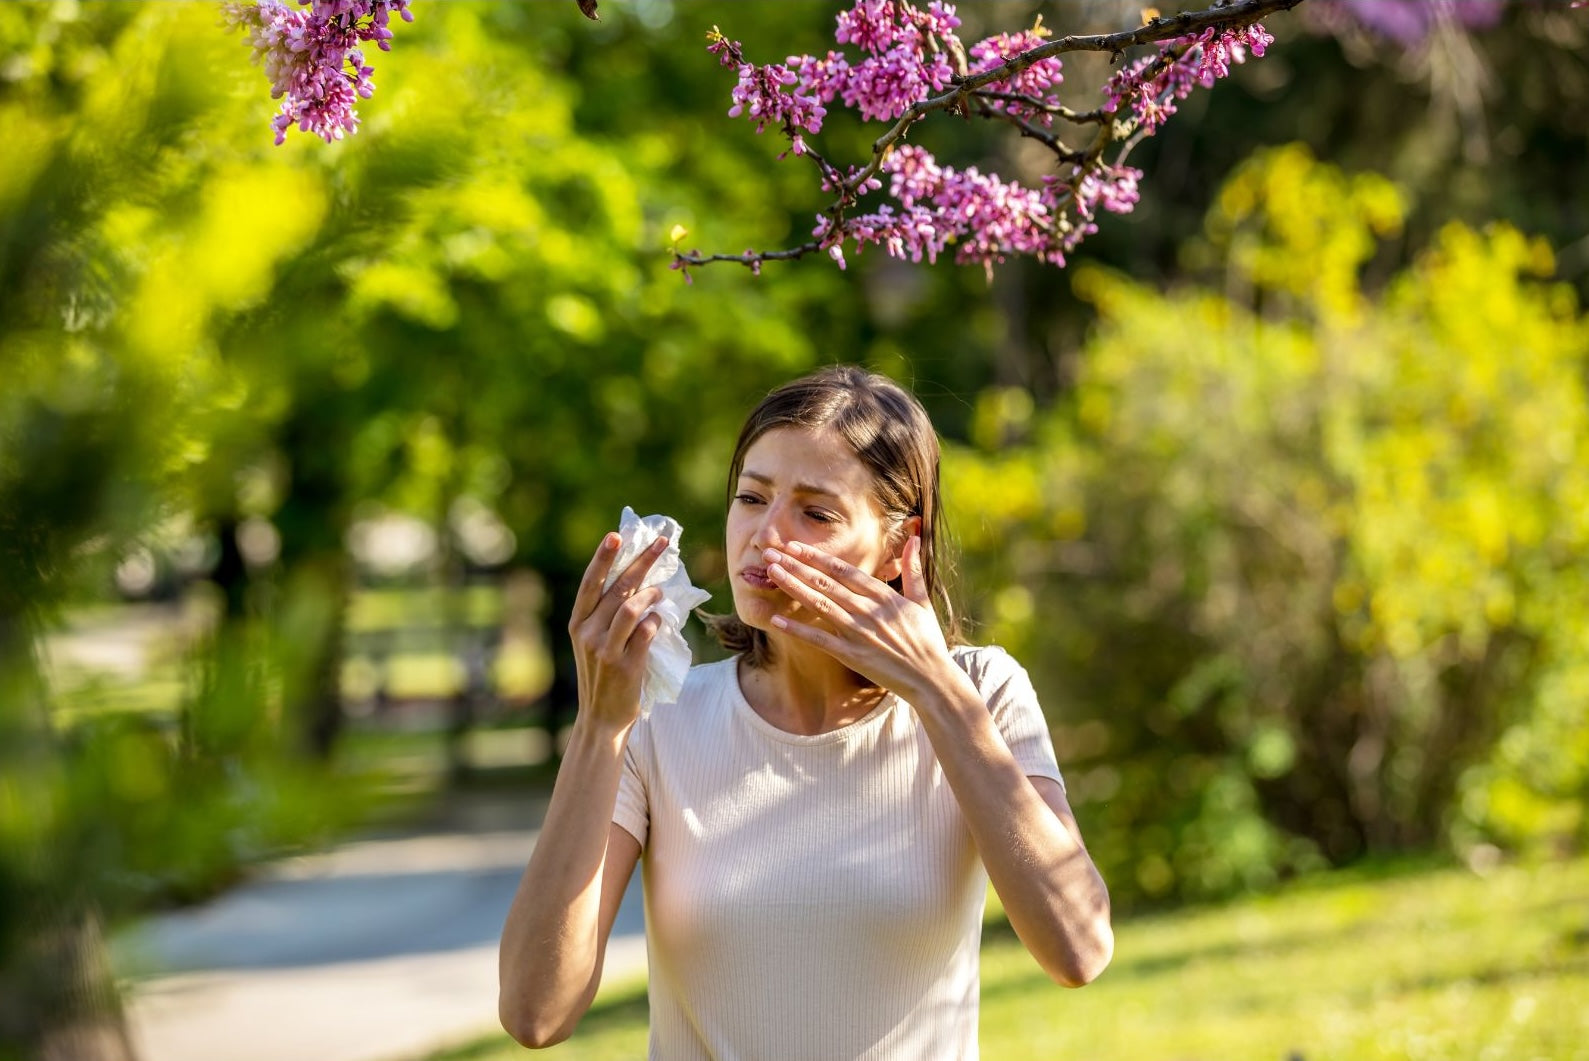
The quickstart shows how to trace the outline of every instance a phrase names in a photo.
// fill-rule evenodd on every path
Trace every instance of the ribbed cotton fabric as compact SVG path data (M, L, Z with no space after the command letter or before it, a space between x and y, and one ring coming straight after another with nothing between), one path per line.
M959 808L913 708L892 695L855 724L811 737L780 731L754 712L739 687L736 658L692 668L677 703L657 706L632 729L613 820L641 842L649 962L650 1058L668 1061L841 1061L853 1058L965 1059L977 1057L980 928L987 881ZM957 648L955 657L972 679L1025 774L1061 780L1046 725L1025 670L1000 648Z

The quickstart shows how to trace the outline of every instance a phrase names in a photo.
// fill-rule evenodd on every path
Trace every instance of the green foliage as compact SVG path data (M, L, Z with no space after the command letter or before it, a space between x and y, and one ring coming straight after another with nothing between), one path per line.
M592 548L624 504L681 517L700 577L720 578L721 465L748 400L819 359L814 319L843 319L842 278L824 273L775 289L733 272L691 289L666 268L666 232L732 203L766 202L750 177L746 139L719 146L683 117L659 131L626 108L603 113L571 71L608 55L642 81L677 41L621 12L593 31L570 7L567 27L509 4L426 4L387 64L360 135L332 147L298 138L272 147L265 80L208 4L19 3L0 6L0 128L9 152L0 177L0 643L0 719L7 737L0 789L0 864L50 846L59 857L27 870L43 890L51 874L80 880L116 911L152 897L200 894L264 853L325 837L342 816L339 781L300 762L303 745L322 740L350 585L343 547L354 515L372 506L402 509L436 525L444 544L441 578L457 581L463 564L448 523L460 502L493 507L515 532L517 562L546 579L555 629ZM52 739L50 690L37 680L30 641L55 608L74 597L97 602L119 557L180 523L220 541L219 617L211 636L164 687L177 695L146 719L82 718L64 745ZM242 520L271 520L282 538L278 564L249 569L229 546ZM719 110L727 83L708 60L668 91Z
M1584 469L1589 466L1589 398L1583 384L1589 332L1570 291L1549 281L1549 248L1502 226L1483 233L1454 225L1380 292L1364 291L1359 274L1401 215L1396 192L1375 177L1351 178L1292 147L1261 155L1237 171L1220 196L1199 256L1222 274L1223 290L1186 286L1164 294L1096 268L1079 273L1076 286L1100 313L1073 395L1047 413L992 391L977 406L975 446L956 450L948 463L948 505L980 515L963 529L969 578L994 636L1039 662L1073 799L1112 889L1124 900L1220 893L1363 852L1487 838L1514 844L1582 844L1589 765L1582 714L1568 707L1589 655L1585 631Z

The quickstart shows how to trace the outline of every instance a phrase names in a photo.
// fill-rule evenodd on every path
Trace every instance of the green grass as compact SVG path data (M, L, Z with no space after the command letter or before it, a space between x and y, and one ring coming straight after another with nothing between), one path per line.
M1049 982L1000 919L990 920L983 949L982 1053L992 1061L1027 1058L1072 1061L1282 1061L1292 1057L1354 1061L1589 1061L1589 858L1529 868L1503 867L1482 878L1462 868L1334 873L1270 896L1131 919L1118 924L1116 959L1104 976L1083 991L1067 991ZM601 1061L645 1056L646 1010L643 984L604 991L570 1042L539 1055L561 1061ZM528 1056L504 1036L494 1035L428 1061L507 1061Z

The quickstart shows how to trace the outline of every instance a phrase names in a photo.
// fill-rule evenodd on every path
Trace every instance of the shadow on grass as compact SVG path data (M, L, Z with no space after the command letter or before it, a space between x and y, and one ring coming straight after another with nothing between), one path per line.
M1351 936L1359 927L1356 923L1337 926L1325 931L1294 932L1288 935L1269 935L1249 941L1240 939L1193 945L1179 950L1139 957L1117 952L1105 974L1110 980L1145 979L1174 974L1193 962L1222 962L1237 958L1269 958L1282 956L1290 952L1310 949ZM1006 918L1000 917L986 922L983 929L983 946L1023 945ZM1013 978L992 986L984 984L983 999L1029 990L1032 984L1046 981L1046 976L1035 970L1030 976Z
M613 992L596 1000L579 1024L574 1035L594 1037L604 1032L621 1030L647 1024L649 1020L649 1009L646 984L642 981ZM458 1048L431 1056L427 1061L476 1061L483 1058L500 1058L507 1036L503 1034L490 1036Z
M1556 961L1541 961L1509 967L1495 966L1475 970L1469 973L1455 973L1405 979L1391 983L1390 988L1396 994L1424 993L1462 984L1480 987L1507 986L1541 980L1569 977L1589 973L1589 957ZM1376 991L1366 990L1357 994L1356 1001L1366 1004L1377 998Z

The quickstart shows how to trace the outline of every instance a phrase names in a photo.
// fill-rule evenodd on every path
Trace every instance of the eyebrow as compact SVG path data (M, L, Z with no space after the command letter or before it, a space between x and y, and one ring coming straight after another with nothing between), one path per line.
M838 493L828 488L813 483L795 483L792 490L797 493L814 494L835 498L841 497ZM751 479L764 485L771 486L775 485L774 481L770 476L747 469L740 472L742 477Z

